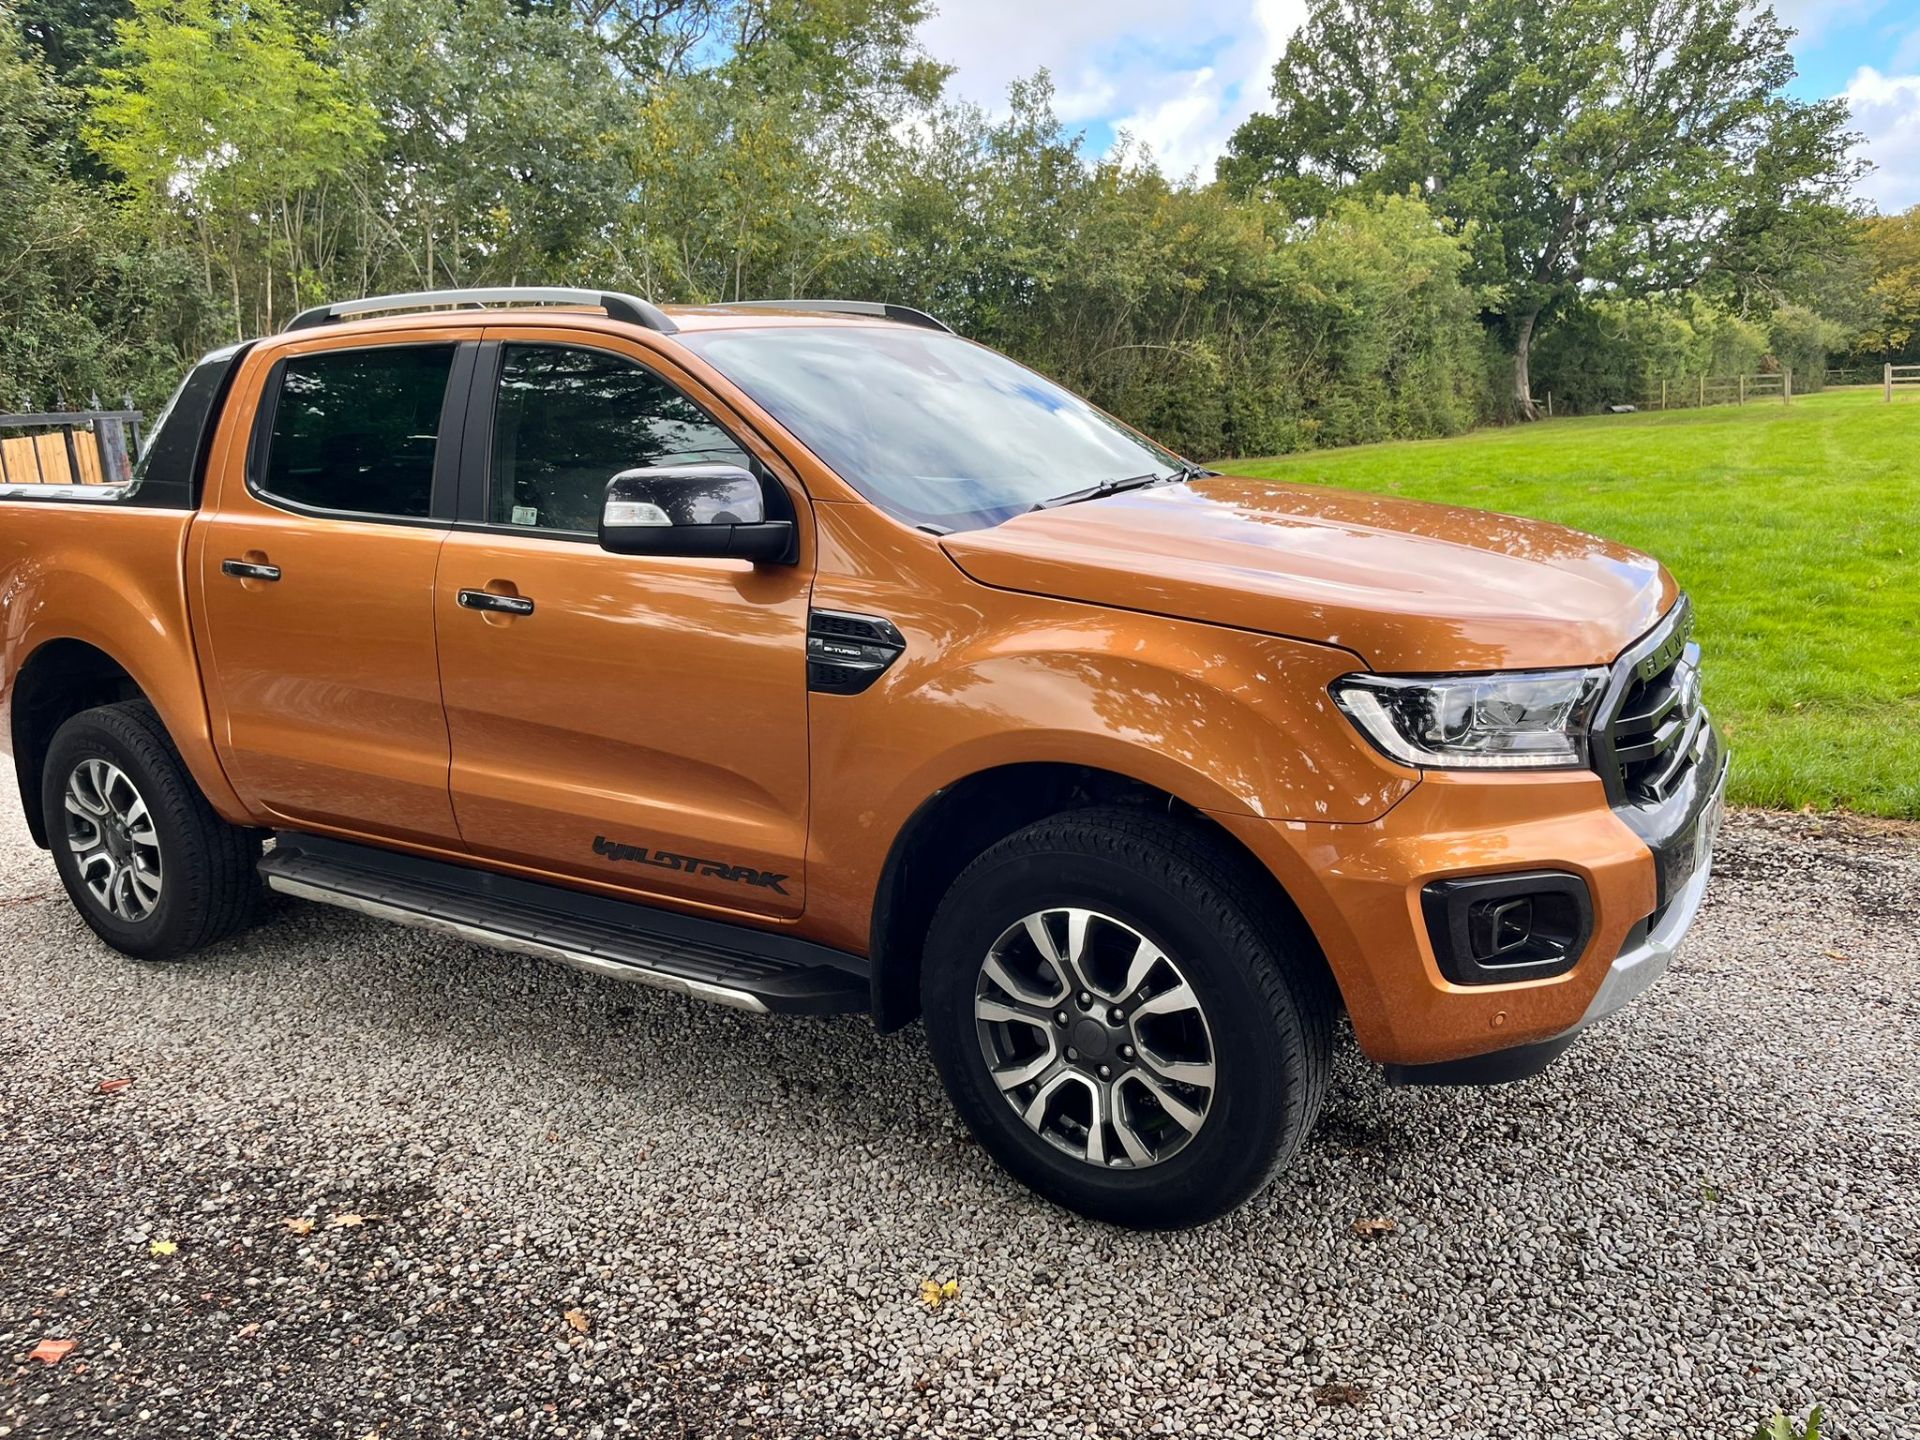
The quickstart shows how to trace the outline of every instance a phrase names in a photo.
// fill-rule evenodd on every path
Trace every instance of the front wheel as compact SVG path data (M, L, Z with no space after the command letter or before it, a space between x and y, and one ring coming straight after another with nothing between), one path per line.
M975 1136L1007 1169L1045 1196L1091 1217L1140 1228L1171 1228L1206 1222L1244 1201L1298 1150L1321 1107L1330 1066L1333 996L1308 936L1255 899L1261 877L1198 825L1118 807L1072 812L1041 821L992 847L961 874L934 916L923 973L922 997L930 1048L949 1093Z
M227 825L216 815L192 779L154 709L143 700L95 708L70 717L54 734L43 768L41 794L46 831L60 879L87 924L113 948L139 959L169 960L243 929L252 915L258 891L259 832Z

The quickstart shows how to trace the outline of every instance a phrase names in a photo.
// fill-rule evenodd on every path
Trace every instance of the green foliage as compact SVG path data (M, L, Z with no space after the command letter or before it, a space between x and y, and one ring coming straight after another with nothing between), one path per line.
M1821 1440L1821 1429L1824 1417L1821 1407L1815 1406L1803 1424L1782 1413L1776 1413L1771 1420L1760 1424L1753 1433L1752 1440Z
M1871 261L1871 277L1868 287L1869 318L1856 342L1857 352L1896 363L1911 362L1920 356L1920 205L1899 215L1874 217L1861 225L1862 236Z
M504 0L370 0L341 42L344 81L369 107L373 140L364 164L351 172L355 193L344 208L351 230L340 241L347 265L335 266L327 289L365 291L558 281L621 213L631 175L634 108L600 43L562 15Z
M1534 369L1539 392L1553 394L1556 413L1593 412L1615 404L1643 404L1660 395L1663 381L1677 400L1690 394L1700 378L1757 374L1769 366L1771 338L1765 326L1730 313L1705 300L1693 297L1631 301L1600 299L1573 305L1537 346Z
M1652 375L1755 368L1755 346L1810 358L1838 318L1856 330L1896 308L1866 303L1868 234L1823 196L1831 113L1780 100L1777 31L1718 0L1578 0L1548 12L1516 0L1322 0L1313 23L1333 48L1321 56L1303 39L1280 68L1288 102L1244 131L1225 184L1170 180L1132 148L1094 157L1058 119L1045 73L1015 85L1000 117L942 98L947 69L916 44L927 0L30 0L0 21L0 398L23 387L160 396L184 357L237 334L259 333L320 298L437 286L580 282L627 287L666 302L841 293L914 302L1088 393L1112 411L1200 458L1454 432L1504 413L1501 341L1536 300L1546 389L1596 405ZM1668 50L1623 44L1622 17L1643 21ZM1698 272L1700 296L1661 291ZM1712 95L1698 72L1725 61ZM1683 123L1703 153L1674 141Z
M71 105L40 60L30 57L15 31L0 28L0 408L52 403L60 396L82 403L94 392L111 398L130 388L148 398L173 386L184 351L199 347L205 316L199 280L185 255L148 237L105 199L70 178Z
M83 134L165 236L182 226L200 247L210 290L216 263L228 278L237 333L274 324L276 276L286 276L283 309L297 307L301 288L329 247L324 225L313 227L310 203L366 153L377 133L373 115L340 75L317 58L320 41L281 0L133 0L132 15L116 27L122 60L88 90L93 115ZM249 307L243 292L251 279L258 285L259 303Z
M1690 286L1730 256L1748 270L1767 253L1758 241L1812 203L1839 200L1858 171L1847 155L1845 102L1801 102L1783 91L1794 72L1784 32L1769 9L1751 10L1740 0L1466 0L1317 0L1274 71L1275 112L1251 118L1237 133L1220 173L1239 193L1266 197L1294 213L1321 214L1341 195L1421 192L1469 234L1475 260L1470 280L1483 287L1514 355L1514 404L1528 410L1529 350L1541 319L1595 284L1617 295L1670 293Z
M1774 365L1793 374L1795 391L1805 393L1821 388L1828 356L1845 348L1850 337L1847 327L1800 305L1784 303L1774 308L1767 322L1768 348Z

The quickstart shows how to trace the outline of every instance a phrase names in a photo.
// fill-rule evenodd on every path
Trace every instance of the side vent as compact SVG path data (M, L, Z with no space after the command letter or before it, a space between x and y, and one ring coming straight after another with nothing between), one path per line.
M897 628L885 618L816 609L810 612L807 651L808 688L815 693L842 695L859 694L869 688L903 652L906 643Z

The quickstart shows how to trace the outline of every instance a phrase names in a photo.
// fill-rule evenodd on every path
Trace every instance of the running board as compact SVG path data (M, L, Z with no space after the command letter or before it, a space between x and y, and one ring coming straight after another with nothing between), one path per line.
M279 892L418 927L448 932L480 945L551 959L574 967L750 1011L815 1014L863 1012L871 1007L867 965L863 958L799 939L640 905L493 872L309 835L282 832L258 866L269 886Z

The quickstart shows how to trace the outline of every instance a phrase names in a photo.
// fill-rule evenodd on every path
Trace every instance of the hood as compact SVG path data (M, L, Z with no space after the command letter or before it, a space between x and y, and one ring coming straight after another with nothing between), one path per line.
M1212 476L1021 515L998 526L944 537L942 546L967 576L992 587L1213 623L1345 647L1378 671L1417 673L1605 664L1653 625L1677 597L1677 587L1659 562L1622 546L1551 524L1497 514L1320 487Z

